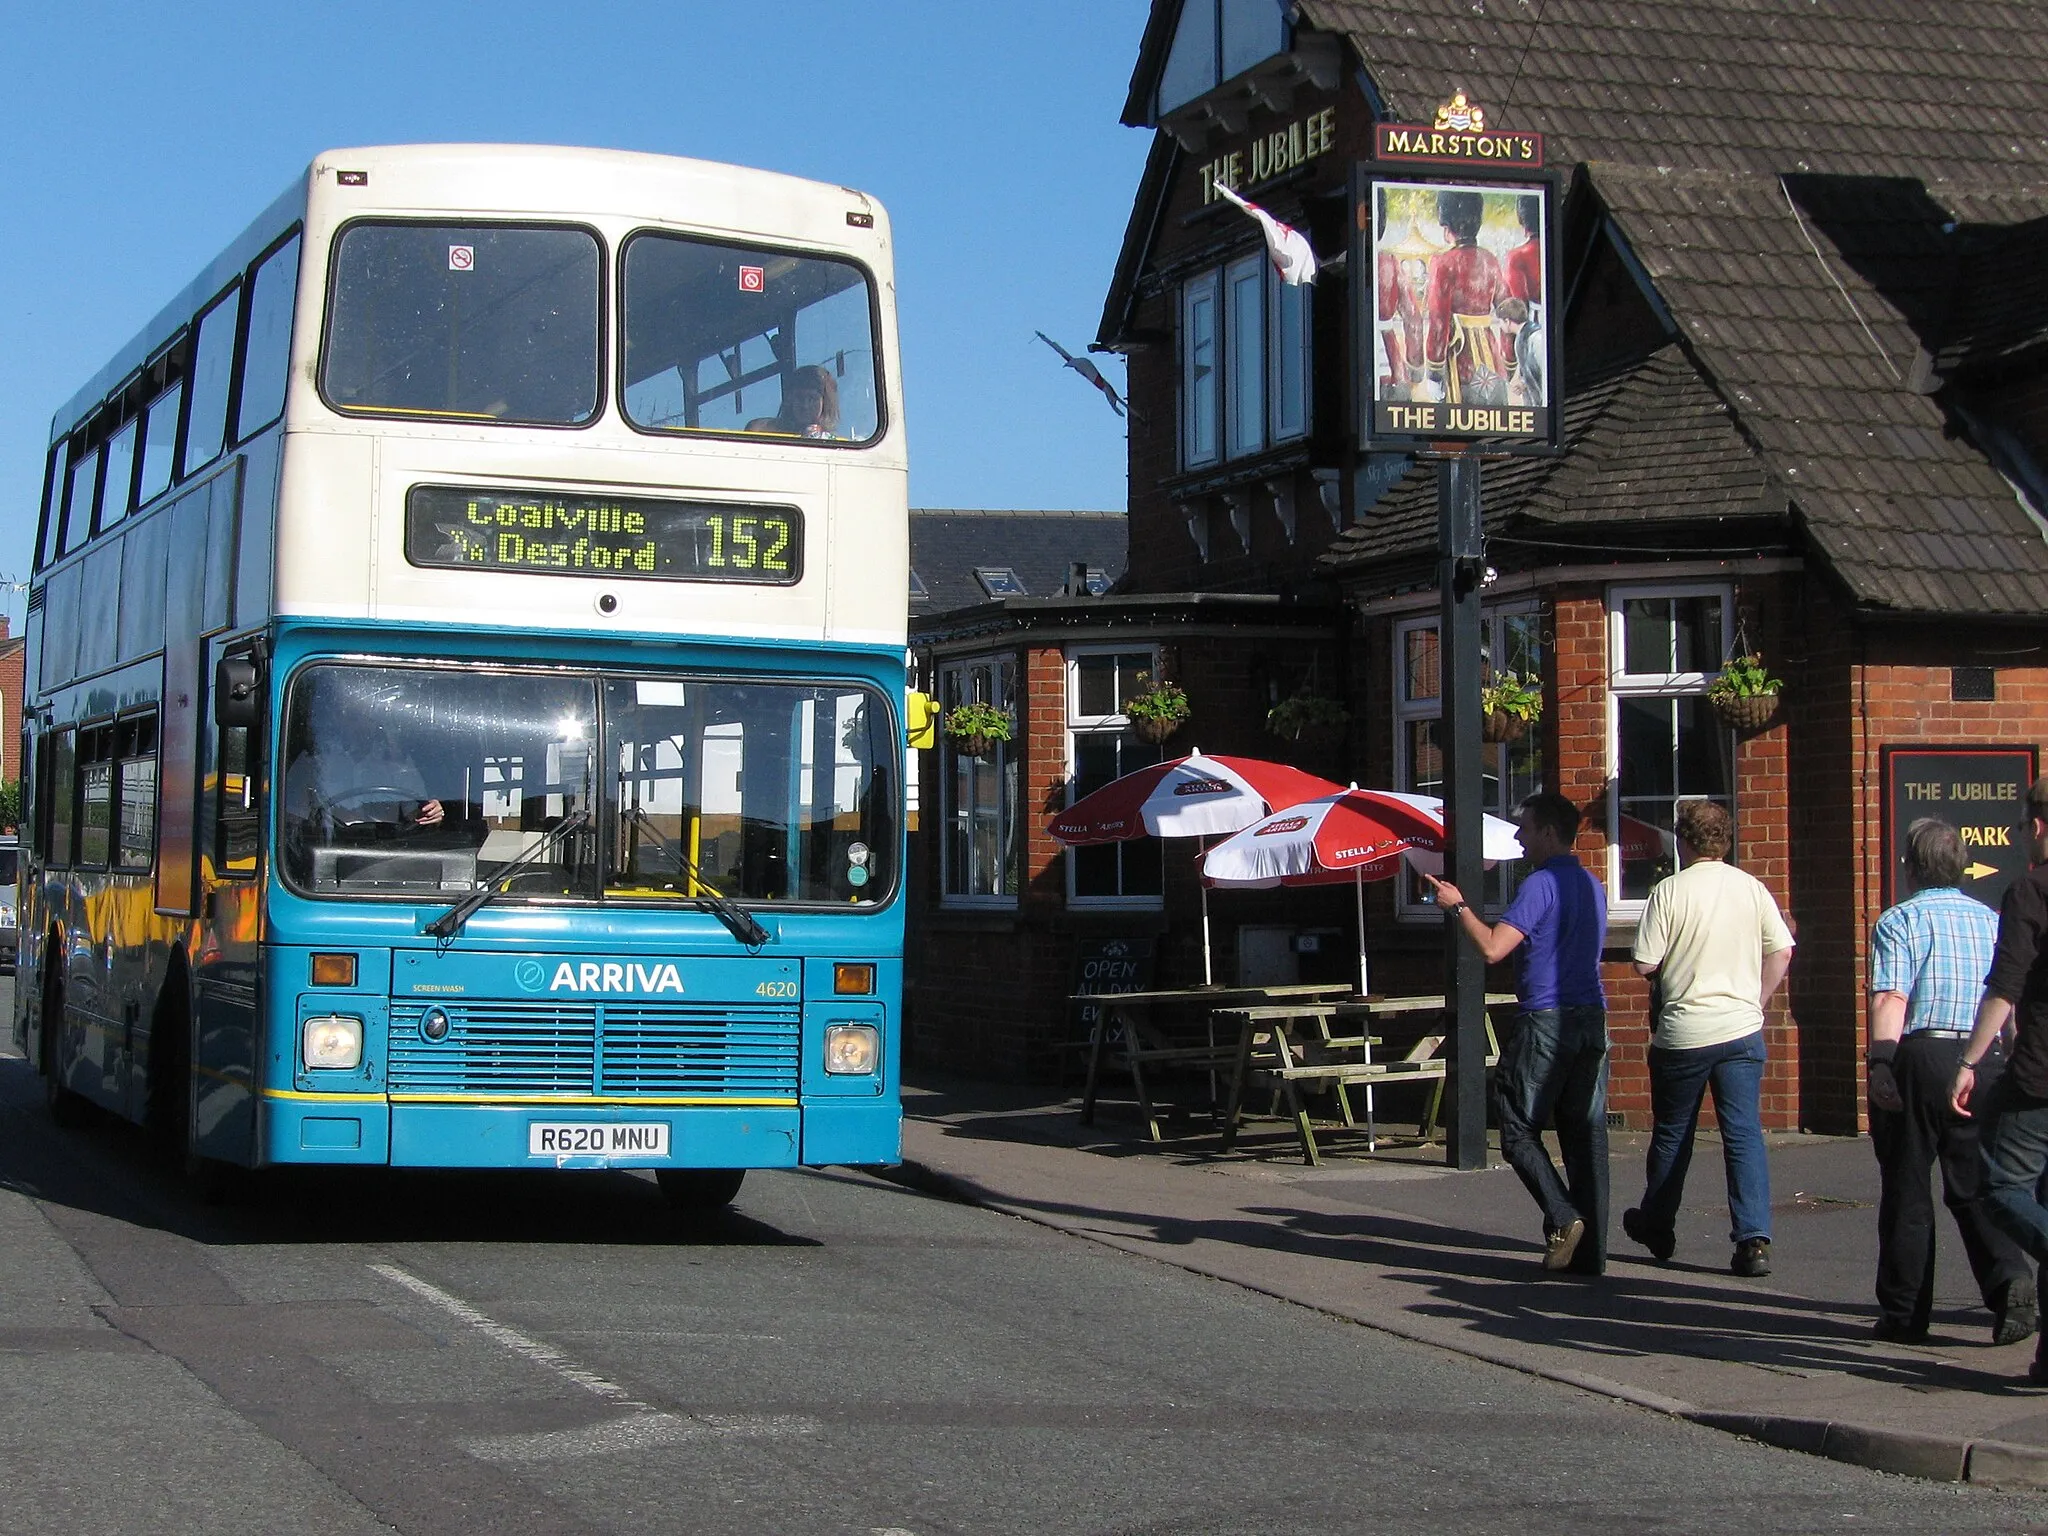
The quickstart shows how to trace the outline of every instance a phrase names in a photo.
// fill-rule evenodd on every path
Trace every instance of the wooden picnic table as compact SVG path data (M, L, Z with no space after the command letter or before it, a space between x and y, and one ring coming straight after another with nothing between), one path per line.
M1371 1031L1378 1020L1448 1012L1445 996L1426 996L1288 1000L1220 1008L1214 1015L1219 1022L1238 1027L1221 1143L1226 1150L1235 1142L1245 1090L1256 1082L1275 1088L1287 1103L1302 1144L1305 1164L1320 1166L1320 1153L1298 1084L1332 1088L1345 1126L1356 1127L1348 1088L1362 1085L1366 1093L1368 1151L1377 1149L1373 1088L1393 1082L1430 1081L1433 1089L1417 1130L1424 1138L1433 1133L1449 1063L1442 1053L1447 1033L1425 1033L1399 1058L1375 1061L1371 1050L1383 1040ZM1493 1009L1518 1005L1512 992L1486 994L1487 1068L1497 1065L1500 1047L1491 1016ZM1332 1025L1355 1020L1362 1026L1357 1035L1336 1034ZM1302 1025L1311 1033L1297 1039L1294 1030Z
M1141 1116L1151 1141L1163 1141L1145 1074L1146 1066L1175 1066L1209 1073L1213 1110L1217 1074L1229 1069L1238 1056L1237 1044L1217 1042L1214 1018L1217 1008L1273 1005L1346 996L1350 983L1265 986L1219 986L1098 994L1075 994L1069 1001L1096 1005L1096 1021L1090 1037L1087 1074L1080 1114L1082 1124L1093 1123L1103 1061L1114 1027L1121 1026L1120 1054L1130 1073ZM1157 1013L1196 1010L1202 1015L1203 1039L1194 1042L1165 1028Z

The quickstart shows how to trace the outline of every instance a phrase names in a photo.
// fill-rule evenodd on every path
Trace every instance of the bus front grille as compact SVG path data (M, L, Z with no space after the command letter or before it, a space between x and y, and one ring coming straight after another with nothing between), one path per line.
M793 1096L798 1092L801 1030L800 1009L737 1004L624 1002L604 1005L465 1000L430 1003L393 1000L386 1078L392 1094L479 1097L511 1095L748 1097ZM430 1007L448 1015L446 1037L429 1041L420 1026Z

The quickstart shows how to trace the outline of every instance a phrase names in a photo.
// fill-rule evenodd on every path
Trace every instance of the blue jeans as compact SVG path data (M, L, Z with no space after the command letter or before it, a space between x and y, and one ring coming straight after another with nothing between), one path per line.
M2034 1099L2019 1088L2007 1071L1989 1095L1990 1115L1979 1135L1984 1175L1980 1205L1993 1224L2006 1233L2041 1264L2037 1274L2040 1303L2048 1308L2048 1204L2044 1204L2044 1183L2048 1183L2048 1101ZM2041 1347L2048 1350L2048 1337L2043 1338Z
M1606 1114L1608 1054L1604 1007L1582 1006L1521 1012L1497 1068L1495 1085L1502 1154L1543 1210L1546 1235L1582 1218L1586 1229L1571 1266L1574 1271L1598 1274L1605 1266L1608 1199L1608 1160ZM1554 1114L1565 1174L1562 1180L1540 1137Z
M1768 1162L1760 1124L1760 1086L1766 1055L1762 1030L1732 1041L1693 1049L1650 1048L1649 1055L1654 1130L1647 1158L1646 1189L1641 1205L1643 1223L1652 1233L1670 1234L1674 1229L1693 1152L1701 1104L1711 1086L1723 1142L1732 1242L1772 1237Z

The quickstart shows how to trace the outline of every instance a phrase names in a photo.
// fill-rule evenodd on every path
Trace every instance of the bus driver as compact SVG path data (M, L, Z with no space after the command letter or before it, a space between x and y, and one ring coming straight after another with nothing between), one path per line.
M329 836L334 827L374 822L396 823L400 828L440 826L446 813L441 800L427 797L424 780L411 761L396 751L386 730L366 732L359 747L324 736L295 755L285 774L285 814L301 829L316 827Z

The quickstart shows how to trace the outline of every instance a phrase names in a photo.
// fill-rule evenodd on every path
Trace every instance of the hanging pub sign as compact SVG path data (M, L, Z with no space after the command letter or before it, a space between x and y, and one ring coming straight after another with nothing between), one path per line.
M1559 416L1552 391L1558 378L1554 179L1542 169L1542 136L1488 131L1483 112L1459 92L1440 109L1434 126L1379 124L1375 161L1356 167L1353 187L1354 291L1358 314L1361 419L1360 438L1369 450L1555 453L1559 446Z

